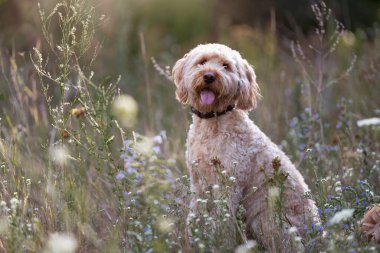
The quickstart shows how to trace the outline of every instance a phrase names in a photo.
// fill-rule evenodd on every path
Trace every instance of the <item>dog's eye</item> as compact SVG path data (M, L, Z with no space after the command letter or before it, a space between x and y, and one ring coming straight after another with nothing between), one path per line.
M223 63L223 68L228 70L230 68L229 64L225 63Z
M198 63L201 65L204 65L207 61L207 59L204 59Z

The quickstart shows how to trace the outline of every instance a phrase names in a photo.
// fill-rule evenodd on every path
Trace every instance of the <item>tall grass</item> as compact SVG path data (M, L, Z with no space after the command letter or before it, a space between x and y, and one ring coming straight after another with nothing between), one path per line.
M262 252L261 246L246 237L244 219L245 211L241 206L236 216L230 212L228 204L228 190L234 183L234 175L226 175L217 159L213 162L221 184L214 185L197 200L202 215L187 219L189 201L191 194L188 177L184 171L183 142L187 120L185 116L179 121L175 113L165 115L165 120L177 126L183 125L183 131L157 131L153 118L157 118L152 98L155 88L148 68L149 60L143 35L140 36L146 74L140 81L146 84L149 108L147 124L141 126L138 121L138 112L145 114L144 108L131 96L120 91L119 78L101 78L93 67L101 45L94 42L97 28L106 20L88 1L65 0L59 2L49 13L39 6L42 23L43 44L37 44L30 55L13 52L8 55L0 51L1 80L6 86L6 104L1 108L0 127L0 239L7 252L207 252L213 251ZM276 93L284 101L294 99L293 110L282 107L290 117L286 120L264 113L275 111L275 107L264 100L254 115L259 125L285 132L281 146L293 159L313 190L305 196L316 200L323 223L304 228L310 236L305 243L308 252L374 252L380 248L365 239L359 232L360 222L365 212L375 203L379 203L380 155L380 126L372 121L358 121L368 117L379 117L380 108L375 95L380 71L377 64L379 55L357 50L357 57L349 54L340 42L349 33L336 21L331 21L332 14L321 1L313 7L317 22L316 35L310 37L310 46L297 42L292 43L293 60L285 56L286 61L300 64L284 74L287 80L292 80L291 95ZM360 95L344 98L341 86L346 85L348 90L354 90L360 85L373 88L360 90ZM270 80L282 81L280 67L273 63ZM281 201L274 201L274 215L281 215ZM293 228L289 230L295 245L301 243ZM380 48L377 36L371 47ZM257 70L258 74L269 65L259 65ZM357 105L360 100L367 100L364 106ZM264 88L263 92L277 92L273 89ZM278 58L272 51L269 60ZM277 181L281 190L282 174ZM168 74L168 69L161 69L161 74ZM55 27L59 28L59 34L52 33ZM149 130L145 134L136 127ZM367 69L366 62L375 62ZM340 53L346 59L342 64ZM323 238L320 243L314 238Z

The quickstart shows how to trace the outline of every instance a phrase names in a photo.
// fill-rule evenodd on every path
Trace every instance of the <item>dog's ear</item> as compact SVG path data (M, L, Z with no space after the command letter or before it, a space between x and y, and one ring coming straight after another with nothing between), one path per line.
M184 85L183 78L185 62L186 62L188 54L186 54L183 58L178 60L174 66L172 70L172 74L173 80L176 86L176 92L175 92L177 100L185 105L188 101L188 93Z
M252 67L246 60L242 59L238 65L238 69L240 77L238 90L237 97L237 108L244 110L251 110L255 108L257 104L257 100L261 97L260 92L259 86L256 82L256 76L254 71Z

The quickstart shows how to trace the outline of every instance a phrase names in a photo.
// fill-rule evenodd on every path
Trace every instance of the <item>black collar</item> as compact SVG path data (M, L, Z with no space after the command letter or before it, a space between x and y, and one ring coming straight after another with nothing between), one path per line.
M220 112L211 111L209 112L203 113L195 109L194 107L190 107L192 113L193 113L199 117L200 118L205 119L209 119L215 117L217 117L223 115L228 112L233 110L235 107L235 105L229 105L226 109Z

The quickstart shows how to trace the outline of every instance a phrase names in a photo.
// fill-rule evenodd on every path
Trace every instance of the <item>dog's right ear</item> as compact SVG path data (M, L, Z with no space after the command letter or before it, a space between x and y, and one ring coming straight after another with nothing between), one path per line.
M185 54L185 56L177 61L172 70L172 72L173 80L177 88L176 89L176 97L178 101L184 104L188 104L188 93L185 87L183 80L183 75L185 63L187 59L188 54Z

